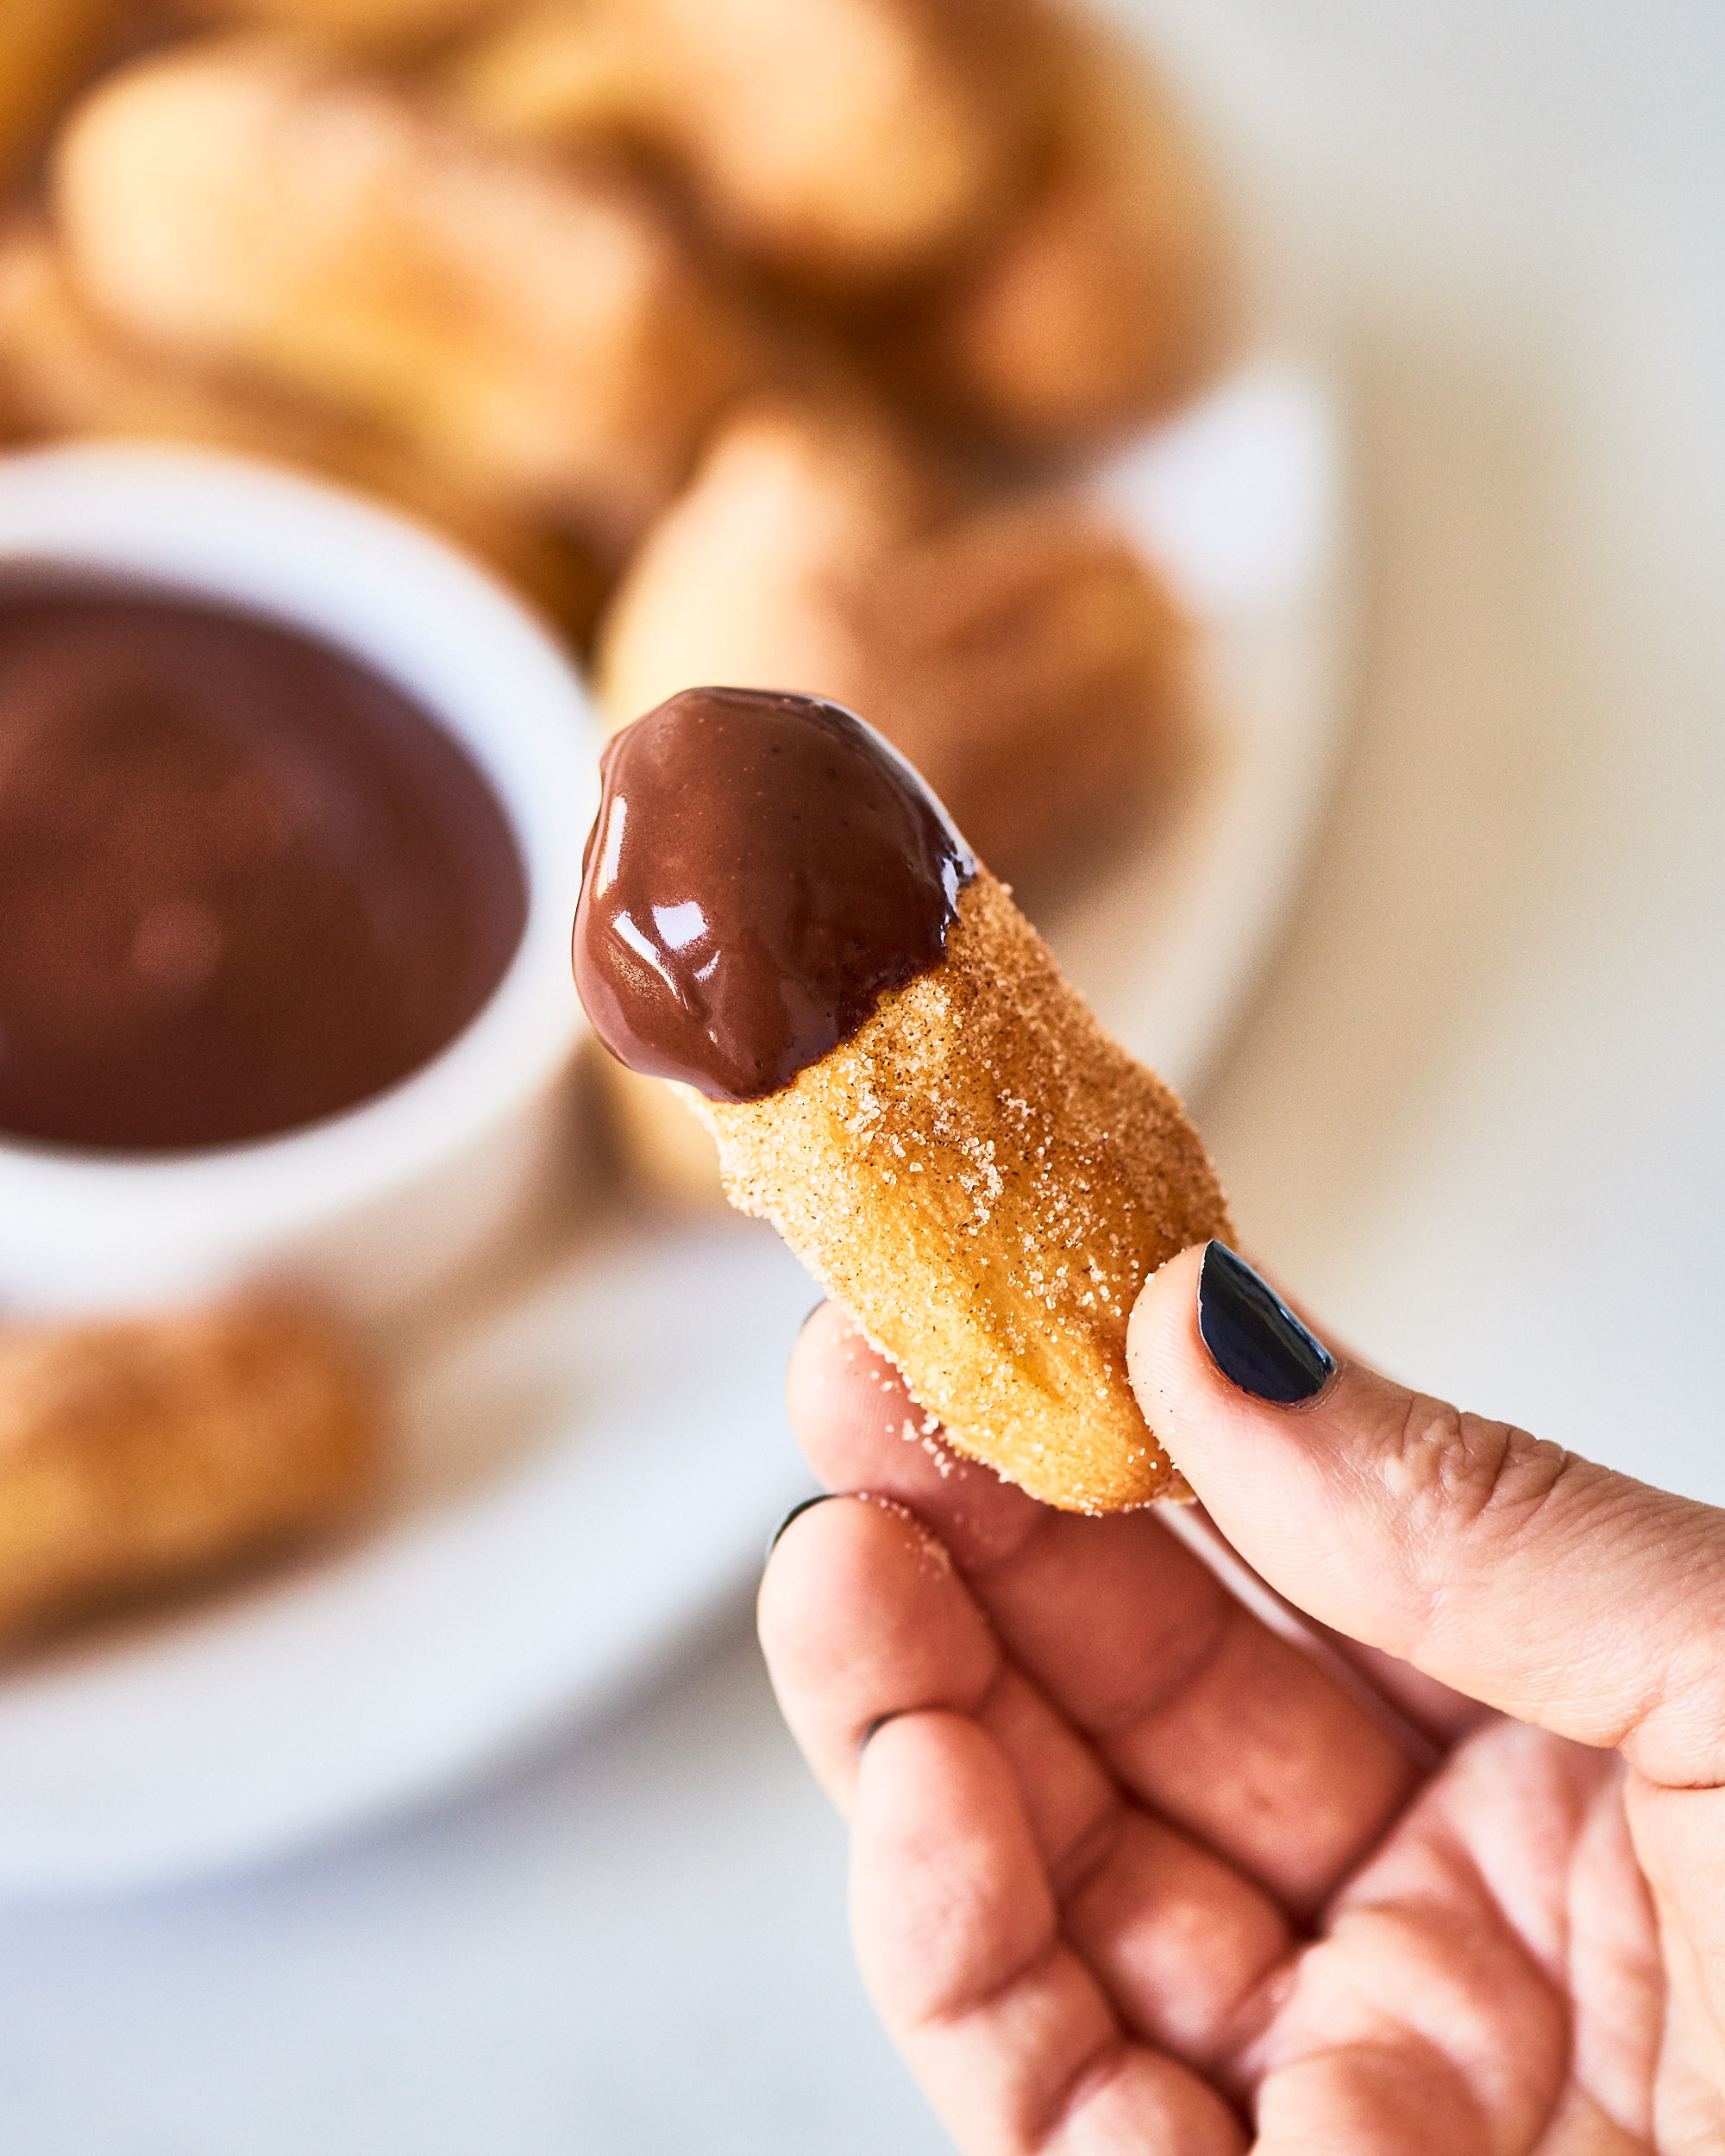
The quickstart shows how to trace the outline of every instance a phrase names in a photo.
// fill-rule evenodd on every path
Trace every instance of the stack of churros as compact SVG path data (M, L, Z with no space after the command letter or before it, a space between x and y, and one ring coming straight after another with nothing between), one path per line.
M981 498L1048 476L1152 417L1200 382L1226 341L1229 256L1210 173L1151 71L1057 0L166 0L153 23L109 0L21 0L0 16L0 173L16 176L0 320L0 423L14 439L141 432L245 448L345 478L441 523L524 585L586 646L603 599L674 518L677 554L706 577L685 498L735 467L717 455L738 415L762 398L793 397L812 408L802 452L809 514L850 490L849 448L872 432L901 465L966 465ZM1014 559L1015 536L985 546L1000 581L966 566L966 618L1012 611L1047 573ZM786 648L760 638L768 674L804 662L807 637L785 606ZM1033 558L1044 539L1035 520L1010 527ZM845 434L824 423L836 411L867 417ZM876 675L896 664L884 648L864 656Z

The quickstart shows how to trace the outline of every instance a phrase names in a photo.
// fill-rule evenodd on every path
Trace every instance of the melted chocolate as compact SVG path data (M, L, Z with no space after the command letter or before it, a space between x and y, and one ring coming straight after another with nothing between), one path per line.
M475 1017L506 968L524 926L527 893L520 857L503 812L474 761L430 715L368 667L302 633L249 616L135 587L21 585L0 588L0 1132L100 1150L193 1149L284 1132L360 1103L411 1074Z
M938 803L914 772L874 730L839 706L806 696L706 687L679 693L617 736L604 753L602 805L588 843L574 943L574 979L601 1041L633 1069L683 1081L716 1100L743 1101L774 1093L861 1028L884 993L939 963L960 890L976 865Z

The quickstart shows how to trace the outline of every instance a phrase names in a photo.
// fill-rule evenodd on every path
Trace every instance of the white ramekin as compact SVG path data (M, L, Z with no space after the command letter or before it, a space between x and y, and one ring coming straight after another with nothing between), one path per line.
M340 491L260 464L179 448L104 443L0 457L0 570L41 565L135 576L304 627L350 652L414 695L467 746L491 781L515 830L527 873L529 914L518 954L480 1014L427 1065L379 1098L302 1131L243 1144L170 1155L111 1155L0 1140L0 1312L138 1311L261 1280L289 1280L331 1296L361 1317L389 1316L448 1277L499 1236L554 1168L564 1140L564 1075L582 1023L568 965L581 846L596 805L596 727L571 667L527 612L480 570L430 533Z

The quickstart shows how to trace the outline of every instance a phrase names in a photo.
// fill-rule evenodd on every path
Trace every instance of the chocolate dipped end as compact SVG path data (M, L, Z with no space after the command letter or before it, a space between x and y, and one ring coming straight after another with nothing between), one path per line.
M587 846L573 946L575 983L594 1029L611 1052L635 1070L681 1081L718 1101L752 1100L776 1092L861 1028L885 993L938 965L975 861L940 805L914 771L874 730L842 707L806 695L705 687L680 693L616 736L604 753L601 807Z

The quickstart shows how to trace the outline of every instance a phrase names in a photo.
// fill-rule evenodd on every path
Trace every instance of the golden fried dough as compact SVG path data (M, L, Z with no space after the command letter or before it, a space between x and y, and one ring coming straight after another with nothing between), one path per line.
M380 1470L382 1420L378 1400L344 1341L319 1320L283 1309L238 1308L145 1322L15 1328L0 1333L0 1638L9 1642L81 1610L211 1572L242 1557L347 1521L373 1493Z
M459 106L477 125L507 139L538 143L618 145L678 177L699 220L726 245L791 281L825 288L898 279L950 255L990 221L1024 180L1032 151L1034 85L1018 52L1014 15L984 0L549 0L508 22L457 65L450 87Z
M70 92L95 59L121 13L120 0L5 0L0 6L0 185L11 178L44 133L59 101Z
M544 167L530 159L470 147L383 85L345 78L306 53L246 38L181 47L111 77L77 112L60 143L53 175L56 216L76 279L104 314L191 364L232 371L373 427L477 493L563 523L619 553L681 482L720 409L756 376L762 357L746 318L700 275L642 195L619 178Z
M1129 46L1095 24L1051 23L1044 32L1054 110L1045 172L1035 193L975 268L874 333L873 357L888 381L924 415L1034 454L1064 451L1115 437L1189 394L1219 363L1231 334L1233 299L1226 222L1216 181L1159 81Z
M1131 1307L1148 1275L1188 1244L1232 1233L1215 1175L1175 1097L1105 1034L1000 886L983 869L963 889L941 962L884 997L861 1030L765 1099L730 1104L682 1090L718 1140L728 1194L743 1211L765 1216L893 1361L954 1445L1062 1509L1106 1513L1184 1493L1184 1485L1142 1417L1127 1380L1124 1345Z
M439 529L518 587L577 642L590 635L605 587L599 565L576 541L524 520L464 489L372 429L202 374L129 338L97 317L71 285L51 235L38 221L25 216L0 230L0 436L16 442L44 442L69 437L123 437L204 445L293 465L380 498Z
M863 712L920 770L980 853L1008 883L1045 895L1065 868L1099 851L1144 808L1151 785L1186 734L1193 698L1189 630L1175 606L1126 541L1073 500L1044 498L982 507L960 505L888 436L856 418L793 402L749 407L716 442L691 488L650 533L599 625L595 689L610 724L621 726L680 689L712 681L806 691Z

